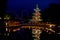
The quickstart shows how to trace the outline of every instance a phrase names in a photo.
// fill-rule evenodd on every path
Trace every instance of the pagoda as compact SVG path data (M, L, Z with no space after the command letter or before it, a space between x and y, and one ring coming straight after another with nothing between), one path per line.
M38 4L36 4L36 9L33 10L36 12L34 12L31 20L30 21L35 23L40 22L42 21L41 16L40 9L38 8Z

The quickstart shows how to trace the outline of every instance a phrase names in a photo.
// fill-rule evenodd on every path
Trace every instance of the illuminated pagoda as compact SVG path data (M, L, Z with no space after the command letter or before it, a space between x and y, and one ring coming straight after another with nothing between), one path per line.
M38 4L36 4L36 9L34 9L35 13L33 13L32 19L29 21L37 22L42 21L41 17L41 13L39 11L41 10L38 8Z

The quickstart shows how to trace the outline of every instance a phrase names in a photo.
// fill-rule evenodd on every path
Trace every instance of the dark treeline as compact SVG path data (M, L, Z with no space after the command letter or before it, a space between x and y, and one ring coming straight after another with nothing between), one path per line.
M46 9L42 12L42 18L45 20L43 21L48 21L59 24L60 22L60 5L56 4L50 4L50 7Z

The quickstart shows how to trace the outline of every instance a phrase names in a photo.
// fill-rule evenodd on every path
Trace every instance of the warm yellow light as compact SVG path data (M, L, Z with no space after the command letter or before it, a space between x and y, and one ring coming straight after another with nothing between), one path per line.
M12 31L15 32L21 29L19 28L15 29Z

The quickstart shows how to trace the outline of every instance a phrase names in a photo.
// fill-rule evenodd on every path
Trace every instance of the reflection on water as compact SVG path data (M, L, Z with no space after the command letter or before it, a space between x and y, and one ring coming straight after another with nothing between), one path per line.
M0 37L1 40L13 40L11 39L16 40L33 40L32 35L32 29L29 30L28 28L26 29L21 28L19 31L8 33L1 33L3 34L0 33L1 34ZM58 40L60 35L54 34L49 34L44 31L43 30L40 36L40 40L53 40L58 38ZM8 35L9 35L9 36L8 37Z

